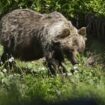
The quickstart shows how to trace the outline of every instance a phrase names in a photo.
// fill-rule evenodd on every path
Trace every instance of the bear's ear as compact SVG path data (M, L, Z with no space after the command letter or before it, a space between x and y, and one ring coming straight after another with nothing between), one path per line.
M85 37L86 35L86 27L83 27L78 30L78 34L79 34Z

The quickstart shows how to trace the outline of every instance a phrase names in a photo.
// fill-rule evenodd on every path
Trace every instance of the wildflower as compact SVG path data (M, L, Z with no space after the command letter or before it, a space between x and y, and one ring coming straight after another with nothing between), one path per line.
M67 73L68 76L72 76L72 73Z
M14 57L10 57L12 58L8 58L10 59L8 60L10 63L14 61Z
M74 65L72 69L71 70L72 73L80 71L79 70L78 65Z
M7 69L4 69L2 70L4 74L5 73L7 72Z

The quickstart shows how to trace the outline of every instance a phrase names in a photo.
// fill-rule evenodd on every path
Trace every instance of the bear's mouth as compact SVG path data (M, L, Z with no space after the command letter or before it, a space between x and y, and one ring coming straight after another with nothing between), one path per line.
M70 50L67 50L66 48L65 53L65 54L67 58L72 64L73 65L78 64L77 55L78 54L76 54Z
M78 61L76 57L71 57L71 60L70 60L73 65L79 64L78 63Z

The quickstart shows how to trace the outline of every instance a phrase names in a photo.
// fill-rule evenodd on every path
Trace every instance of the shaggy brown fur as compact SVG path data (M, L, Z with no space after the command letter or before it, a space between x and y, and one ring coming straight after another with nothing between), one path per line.
M78 31L73 33L70 29L74 27L73 26L71 27L70 23L63 15L58 12L53 12L49 14L41 14L28 9L18 9L9 13L2 18L0 22L0 41L4 48L4 52L2 56L2 61L5 62L7 54L7 52L10 57L11 55L22 60L27 61L36 60L40 58L45 57L47 61L49 69L50 69L51 73L55 74L55 69L61 67L63 68L63 71L65 71L65 69L62 64L62 63L64 60L64 53L67 54L68 60L69 58L73 65L75 61L73 55L74 57L74 52L71 54L69 54L73 51L71 50L72 48L75 49L74 44L71 43L75 43L77 47L76 46L76 50L78 49L80 50L85 48L80 47L85 45L84 44L82 45L82 40L84 39L78 40L82 37L78 35ZM69 55L71 55L72 56L68 56Z

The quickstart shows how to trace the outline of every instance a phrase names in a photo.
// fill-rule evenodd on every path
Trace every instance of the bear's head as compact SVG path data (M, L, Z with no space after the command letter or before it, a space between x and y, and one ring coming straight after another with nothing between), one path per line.
M87 28L83 27L82 28L78 30L75 28L75 32L73 31L75 33L70 33L70 35L64 38L60 38L55 40L55 43L58 43L56 44L60 43L62 51L63 51L64 55L66 55L67 59L70 61L72 61L70 62L74 65L78 63L77 57L78 53L82 53L85 49L85 44L86 40L85 35L86 29Z

